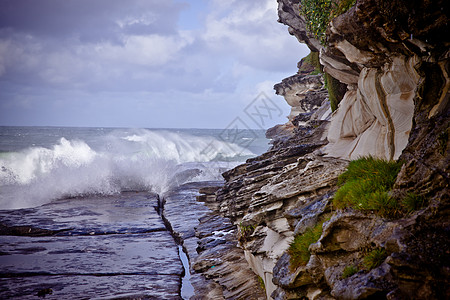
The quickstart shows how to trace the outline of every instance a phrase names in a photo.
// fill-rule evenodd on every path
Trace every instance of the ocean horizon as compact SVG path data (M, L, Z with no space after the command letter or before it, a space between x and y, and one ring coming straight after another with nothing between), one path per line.
M177 173L197 170L196 175L191 178L186 177L181 181L190 181L221 180L221 173L252 157L267 151L268 145L264 130L200 129L172 129L160 128L154 129L132 128L78 127L59 127L37 126L28 127L0 126L0 209L9 209L31 207L43 204L56 199L94 194L112 194L128 190L149 191L161 193L169 189Z

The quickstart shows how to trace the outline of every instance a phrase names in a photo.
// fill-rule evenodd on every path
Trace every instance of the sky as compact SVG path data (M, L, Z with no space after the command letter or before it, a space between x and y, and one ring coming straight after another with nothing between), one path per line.
M189 0L0 0L0 126L65 126L98 127L173 128L226 128L237 120L252 128L268 127L285 122L290 109L283 98L274 94L273 85L297 72L296 63L310 51L287 32L287 27L277 22L277 0ZM250 114L251 110L260 112L260 117Z

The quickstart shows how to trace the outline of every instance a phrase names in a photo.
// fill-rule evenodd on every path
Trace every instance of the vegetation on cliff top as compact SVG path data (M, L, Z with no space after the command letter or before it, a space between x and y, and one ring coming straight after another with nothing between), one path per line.
M326 29L330 21L337 16L349 10L356 2L356 0L302 0L299 5L300 14L304 16L307 24L307 28L322 44L326 44Z

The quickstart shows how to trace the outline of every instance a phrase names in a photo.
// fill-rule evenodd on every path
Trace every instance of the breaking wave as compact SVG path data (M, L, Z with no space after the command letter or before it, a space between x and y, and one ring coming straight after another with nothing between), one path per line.
M223 171L236 165L254 154L250 151L235 144L226 142L210 136L202 137L168 131L154 131L141 129L132 132L118 131L98 139L95 146L80 139L71 139L61 138L59 142L47 148L41 147L31 147L18 152L0 153L0 209L11 209L38 206L57 199L98 194L109 195L128 190L151 191L161 194L176 185L190 181L213 180L221 179L220 175Z

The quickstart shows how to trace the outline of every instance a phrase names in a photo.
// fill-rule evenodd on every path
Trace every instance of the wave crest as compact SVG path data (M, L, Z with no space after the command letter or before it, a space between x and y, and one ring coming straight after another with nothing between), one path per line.
M136 130L130 133L118 131L99 139L100 143L94 147L81 140L68 140L62 137L58 143L48 148L34 147L18 152L4 154L0 158L0 207L5 209L37 206L56 199L94 194L110 195L126 190L146 190L164 194L171 186L191 180L217 180L221 172L254 154L248 150L233 144L210 137L201 137L166 131Z

